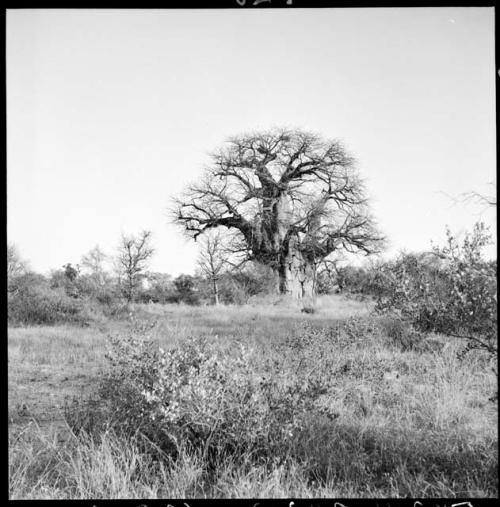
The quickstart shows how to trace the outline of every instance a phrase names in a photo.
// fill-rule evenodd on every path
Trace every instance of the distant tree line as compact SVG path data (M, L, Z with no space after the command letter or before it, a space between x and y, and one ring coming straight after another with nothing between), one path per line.
M100 312L107 316L117 316L128 309L128 303L151 303L155 304L182 303L191 305L220 304L246 304L253 296L276 293L276 266L248 256L248 245L240 244L229 234L221 235L216 228L207 227L201 239L197 271L192 275L183 273L174 278L168 274L149 271L149 267L153 252L151 232L143 231L137 235L122 236L114 256L108 256L97 245L82 257L79 264L67 263L46 276L34 272L12 244L8 244L7 257L8 293L8 315L10 323L37 324L64 322L85 322ZM377 312L390 315L416 331L424 333L435 332L465 340L468 349L478 348L496 357L497 353L497 261L483 258L483 248L491 242L491 236L483 223L478 222L461 242L448 230L445 246L434 246L431 251L416 253L403 252L391 260L374 259L362 266L349 265L341 255L320 257L313 270L314 292L321 294L341 293L350 297L375 299ZM234 254L241 249L246 254L241 258ZM496 200L488 199L489 205L496 206ZM205 218L198 222L206 225Z
M245 304L250 297L270 291L269 273L265 267L249 263L238 269L230 269L218 247L217 240L204 244L205 250L201 251L196 274L181 274L175 277L170 274L150 271L149 263L154 253L150 231L143 231L136 235L121 236L115 256L106 254L98 245L82 256L79 263L67 263L45 275L34 272L23 258L15 245L9 244L7 253L8 307L9 321L13 323L51 323L63 321L84 321L94 313L103 311L107 315L114 315L130 303L155 303L159 304L182 303L191 305L218 304Z

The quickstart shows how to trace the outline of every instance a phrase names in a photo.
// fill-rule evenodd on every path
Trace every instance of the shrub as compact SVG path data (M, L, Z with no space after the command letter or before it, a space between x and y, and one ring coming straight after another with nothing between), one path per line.
M95 298L99 303L108 307L112 307L115 304L120 301L120 297L118 295L116 291L111 288L105 287L101 287L95 294Z
M307 305L302 308L301 307L301 312L309 314L314 314L316 311L316 309L312 306Z
M51 271L50 279L50 289L63 289L67 295L73 298L78 298L81 294L78 277L78 271L69 264L63 266L64 269Z
M390 270L386 269L391 288L389 295L379 298L376 309L381 313L396 312L401 318L410 323L418 330L424 332L435 332L458 338L465 339L467 343L465 351L475 348L481 349L496 357L497 351L497 292L496 263L486 262L481 258L481 248L490 241L484 225L479 223L475 225L473 232L466 235L461 246L451 233L447 230L447 246L434 249L435 257L442 259L440 263L428 263L422 256L403 254Z
M468 399L460 397L463 390L475 402L485 400L481 391L491 383L491 375L482 383L471 379L471 371L482 373L482 361L459 363L456 358L437 354L435 358L388 353L379 346L379 325L382 319L356 317L322 326L318 320L299 323L289 327L286 335L273 336L257 348L240 347L237 335L230 340L208 339L191 339L166 351L159 349L149 324L137 324L129 335L112 337L109 357L111 369L103 379L97 397L68 408L68 421L72 427L90 433L91 441L99 445L115 433L120 442L133 442L138 456L156 467L172 471L183 467L183 456L196 461L196 487L199 496L212 496L224 490L218 473L237 476L259 488L267 474L271 478L276 471L298 466L306 484L317 483L309 490L311 495L323 494L320 485L331 484L333 493L340 491L362 495L414 496L424 490L427 497L449 492L457 495L464 491L497 492L495 436L480 425L471 441L469 422L475 422L476 409L468 410Z
M47 286L47 282L46 278L42 275L30 271L30 272L23 273L12 277L9 282L8 291L9 294L16 295L20 291L22 291L31 286Z
M124 319L128 317L131 310L131 306L125 299L116 297L118 298L111 298L106 304L102 304L101 308L102 312L106 317L110 317L114 319Z
M359 296L358 299L365 300L370 296L379 297L387 293L388 289L387 279L384 268L386 264L381 262L373 262L365 267L348 265L336 267L334 271L329 269L324 268L320 270L317 276L317 288L318 294L345 293L350 297Z
M189 275L180 274L174 281L174 285L177 293L173 296L174 302L183 302L190 305L195 305L199 304L199 297L197 291L196 282L195 284L196 279Z
M297 352L318 339L316 332L308 328L301 328L299 334L277 349L263 354L243 345L233 344L225 348L201 338L190 338L180 346L164 351L149 337L149 330L146 324L125 337L110 337L111 348L108 357L111 367L108 375L103 379L99 392L101 403L100 412L114 429L130 435L140 431L171 456L176 456L179 443L187 444L194 450L201 453L209 466L214 466L220 458L247 459L258 462L278 456L284 457L289 451L294 438L305 428L309 414L319 410L316 404L321 396L326 393L329 378L327 365L329 356L318 350L298 359Z
M148 282L147 287L142 289L138 292L137 299L138 302L148 303L150 302L164 304L170 302L179 302L179 296L171 276L167 274L155 272L147 272L144 279Z
M17 281L16 289L8 294L8 319L11 324L51 324L63 322L76 322L81 323L83 320L80 314L81 306L79 303L67 295L63 288L57 288L53 289L49 287L47 282L43 278L26 275L21 279Z
M426 345L425 334L414 329L411 324L397 316L392 316L388 315L380 320L380 326L383 332L391 344L395 346L404 352L410 350L422 351L426 350Z
M250 299L254 296L268 294L274 292L275 286L275 280L272 271L266 266L251 262L246 264L243 268L229 272L222 273L218 282L219 294L220 301L227 304L247 304ZM211 296L210 288L208 292Z

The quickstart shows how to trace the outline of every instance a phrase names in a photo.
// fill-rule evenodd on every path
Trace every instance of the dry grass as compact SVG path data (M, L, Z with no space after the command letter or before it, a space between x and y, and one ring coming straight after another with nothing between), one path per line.
M289 461L263 464L225 462L209 477L200 456L183 448L177 461L152 459L133 438L124 441L111 431L97 438L86 435L74 436L64 422L61 409L65 397L86 396L91 392L105 363L105 335L109 332L120 333L130 327L130 321L112 321L84 329L70 326L9 329L10 498L98 498L289 497L481 497L498 495L497 406L488 399L496 392L496 377L481 354L469 354L464 361L457 360L458 343L439 337L432 337L439 347L420 350L404 350L387 335L356 327L344 342L336 344L339 353L332 356L331 368L342 372L334 394L324 398L334 421L312 420ZM153 336L166 348L191 336L209 336L221 346L235 340L261 348L265 354L270 343L279 343L298 330L302 321L321 328L357 315L370 324L370 305L333 296L319 300L314 314L305 314L281 301L255 303L242 307L206 307L139 305L132 309L136 318L157 321Z

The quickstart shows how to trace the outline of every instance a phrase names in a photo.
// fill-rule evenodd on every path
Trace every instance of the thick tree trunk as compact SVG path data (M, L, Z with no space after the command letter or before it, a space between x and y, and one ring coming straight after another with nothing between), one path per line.
M296 299L313 298L315 294L315 266L304 257L298 248L299 240L296 236L288 237L290 221L292 221L290 200L287 193L283 192L276 195L272 194L263 199L262 217L257 220L254 227L254 234L252 238L252 249L258 261L272 267L276 283L275 290L277 294L289 295Z
M300 252L292 250L281 263L279 271L279 275L280 293L290 295L295 299L313 298L315 294L315 283L316 279L315 266L304 259Z

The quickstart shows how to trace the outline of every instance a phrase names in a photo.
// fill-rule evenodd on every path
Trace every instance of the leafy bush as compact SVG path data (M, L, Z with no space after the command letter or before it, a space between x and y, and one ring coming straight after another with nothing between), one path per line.
M114 429L131 435L139 431L170 455L175 456L180 442L201 453L209 464L213 465L221 458L230 456L234 459L244 458L258 461L286 455L294 439L306 426L311 413L318 412L317 402L328 390L329 375L327 365L332 356L319 351L318 347L298 359L297 350L304 351L322 335L309 328L300 328L298 334L275 350L271 349L265 354L243 345L234 344L224 348L203 338L189 339L180 346L164 351L150 338L148 325L140 326L127 337L110 337L111 349L107 356L112 368L101 384L99 395L102 402L100 412Z
M240 305L247 304L253 296L268 294L275 291L275 281L271 270L266 266L250 262L240 269L224 272L218 275L217 284L219 298L219 302L226 304L233 304ZM213 281L208 277L196 277L196 284L200 301L209 304L213 303L214 298L213 289Z
M120 303L121 299L118 294L116 290L112 287L108 287L104 286L95 291L93 295L97 301L101 304L106 306L110 308L119 303Z
M173 281L170 275L162 273L146 273L146 279L148 283L148 288L140 290L138 294L138 302L148 303L150 302L163 304L171 302L178 302L180 298L177 292Z
M78 298L81 294L81 293L77 277L78 277L78 273L76 269L71 266L71 264L66 264L63 269L52 271L50 277L50 289L63 289L67 295L73 298Z
M317 289L319 294L328 294L341 292L350 295L370 296L377 297L387 293L388 289L387 281L384 269L384 263L378 262L364 267L347 265L338 267L333 272L329 269L323 269L318 273L317 282Z
M379 321L381 329L385 335L389 339L391 344L403 351L413 350L422 351L426 350L426 345L425 334L414 329L410 323L397 316L389 316L384 317Z
M10 323L15 324L52 324L62 322L82 322L83 320L80 314L81 306L78 302L68 296L63 288L59 288L51 289L43 277L28 274L17 280L15 289L8 294L8 318Z
M47 279L42 275L31 271L13 276L9 282L8 291L9 294L16 295L20 291L22 291L31 286L48 286Z
M301 308L301 312L309 314L314 314L316 311L315 307L307 305Z
M195 305L199 304L199 296L197 292L196 282L195 278L189 275L180 274L174 281L174 285L177 293L173 297L173 302L183 302L191 305Z
M480 251L490 240L483 223L475 224L473 232L466 235L461 246L448 230L446 247L434 248L435 257L441 261L431 263L416 255L403 254L390 269L385 268L391 289L388 295L380 298L377 304L377 310L382 313L396 312L401 318L410 323L419 331L428 332L436 332L467 340L466 351L475 348L484 350L493 355L497 355L497 290L496 263L483 261Z
M495 495L498 489L496 473L498 463L493 426L479 425L471 441L470 431L485 400L493 384L492 374L483 371L483 358L474 355L461 362L448 353L424 356L398 353L381 348L380 318L358 317L321 326L320 320L297 323L253 348L239 346L237 340L248 340L247 334L226 339L191 339L163 352L154 341L159 332L146 323L139 325L127 336L111 338L111 371L102 380L99 396L69 407L66 415L72 427L86 430L78 436L101 445L111 435L117 434L120 442L133 442L138 460L144 459L156 469L163 467L169 473L186 466L186 457L197 462L194 482L198 496L243 496L248 489L224 490L230 476L249 484L265 497L261 482L281 470L298 469L310 496L324 495L326 483L332 487L330 497L343 490L347 495L414 496L424 491L427 497L475 491ZM294 496L294 489L277 489L274 493ZM94 477L101 479L100 467ZM61 467L62 476L69 469ZM162 491L171 495L172 488Z

